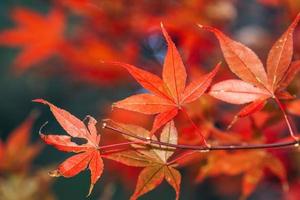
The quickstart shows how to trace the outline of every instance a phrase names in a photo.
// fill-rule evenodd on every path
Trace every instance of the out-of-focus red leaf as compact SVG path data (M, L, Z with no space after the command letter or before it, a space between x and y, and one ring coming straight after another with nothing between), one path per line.
M255 189L257 185L260 181L263 176L263 170L261 169L257 169L253 168L255 169L250 170L243 176L242 185L242 197L244 197L246 199Z
M66 42L61 51L60 50L60 54L64 62L69 76L77 81L83 81L95 84L99 84L108 86L114 83L121 82L125 80L124 76L126 73L124 70L118 67L114 67L101 64L100 60L111 60L117 57L122 60L129 61L136 59L136 54L138 53L138 49L136 48L135 44L127 44L126 49L114 48L111 44L104 40L97 37L97 35L91 33L81 32L78 39ZM76 76L81 73L81 76Z
M299 180L291 184L291 186L288 192L284 193L284 198L282 199L287 200L296 200L300 199L300 195L299 191L300 187L300 182Z
M0 172L23 172L28 169L30 163L40 151L41 147L40 143L30 144L30 137L32 126L34 121L34 117L30 116L18 127L12 132L9 135L6 142L4 144L0 139Z
M228 152L222 151L209 153L207 159L208 162L205 166L201 167L198 175L197 180L200 181L207 177L213 177L221 175L227 175L231 176L238 175L243 175L242 195L245 199L252 193L263 176L263 170L268 169L276 175L282 182L284 187L286 186L286 171L282 163L275 157L271 154L263 150L258 150L254 151L248 151Z
M287 108L288 112L295 115L300 116L300 100L295 100L287 104Z
M275 93L277 94L275 95L279 98L277 99L284 100L292 100L296 98L296 96L291 94L287 91L279 91Z
M12 13L12 17L17 26L9 30L3 30L0 34L0 45L15 47L21 47L22 51L15 60L15 64L18 72L23 71L44 60L56 54L60 48L63 42L63 35L65 23L65 18L61 10L57 9L56 8L49 12L47 16L41 15L40 14L30 10L22 8L16 8Z

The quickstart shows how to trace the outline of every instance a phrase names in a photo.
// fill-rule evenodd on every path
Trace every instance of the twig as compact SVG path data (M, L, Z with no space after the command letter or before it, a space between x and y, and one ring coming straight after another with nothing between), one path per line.
M207 147L211 146L207 143L205 138L201 131L199 129L190 117L187 112L183 107L181 110L185 116L190 122L197 133L200 135L203 142L206 147Z
M299 147L300 143L299 140L292 141L288 142L284 142L265 144L250 144L234 145L236 144L230 145L219 145L213 146L195 145L175 144L168 143L159 141L153 140L150 138L145 138L140 136L134 135L130 135L132 134L122 132L111 126L105 123L103 125L104 128L112 130L120 134L137 139L143 141L147 144L163 145L164 146L176 148L180 149L193 150L203 151L208 152L208 151L225 150L246 150L261 149L280 148L295 147Z

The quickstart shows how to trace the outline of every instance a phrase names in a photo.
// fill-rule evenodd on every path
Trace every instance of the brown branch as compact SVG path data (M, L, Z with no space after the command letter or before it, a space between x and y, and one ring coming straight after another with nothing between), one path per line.
M283 142L266 144L249 144L235 145L237 144L230 145L226 145L208 146L194 145L174 144L153 140L150 138L145 138L140 136L134 135L120 131L113 127L108 125L109 124L103 123L103 128L109 129L114 131L120 134L137 139L143 141L147 144L153 144L176 148L181 149L192 150L196 150L206 152L210 151L223 150L246 150L263 149L280 148L295 147L299 147L300 143L300 141L298 140L291 141L287 142Z

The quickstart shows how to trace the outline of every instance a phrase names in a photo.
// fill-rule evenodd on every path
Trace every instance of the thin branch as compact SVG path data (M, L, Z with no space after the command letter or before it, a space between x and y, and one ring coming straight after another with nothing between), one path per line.
M198 127L190 117L185 109L186 108L182 108L181 110L185 116L190 122L197 133L200 135L203 142L206 147L207 147L211 146L207 143L205 138L201 131L200 131Z
M226 145L208 146L194 145L174 144L159 141L153 140L150 138L145 138L140 136L134 135L120 131L113 127L105 123L104 122L103 127L104 128L109 129L114 131L117 133L143 141L147 144L152 145L150 144L159 145L181 149L192 150L196 150L204 152L220 150L244 150L263 149L280 148L295 147L299 147L300 143L300 141L298 140L288 142L284 142L265 144L250 144L234 145L236 144L230 145Z
M127 142L112 144L99 147L99 149L103 150L104 149L113 148L123 146L135 144L145 144L145 142L143 141L133 141L131 142Z

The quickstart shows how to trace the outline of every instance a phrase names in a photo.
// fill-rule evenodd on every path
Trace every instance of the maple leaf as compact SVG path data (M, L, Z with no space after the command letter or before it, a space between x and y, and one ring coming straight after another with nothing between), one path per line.
M263 149L250 151L213 151L206 154L206 164L200 167L199 172L196 178L197 182L203 181L204 178L209 177L213 177L221 175L235 176L242 175L242 199L246 199L254 190L259 182L261 181L264 176L264 170L267 169L280 179L282 187L285 191L288 188L287 175L286 169L280 159L279 159L271 153ZM263 118L258 112L253 120L254 124L242 124L242 129L237 132L226 132L212 126L209 128L216 144L220 143L229 145L242 143L245 142L245 138L242 138L240 133L250 131L257 134L252 136L247 143L256 144L266 143L263 136L259 136L256 128L263 129L268 121L261 119ZM255 123L256 120L259 120L258 124ZM251 130L247 130L249 125Z
M0 33L0 45L3 45L13 47L20 47L24 50L19 54L15 60L15 64L17 68L23 71L27 69L32 65L36 64L41 61L46 59L55 54L62 43L63 39L63 35L65 20L63 13L58 9L54 9L45 16L39 14L33 11L23 8L16 8L12 13L12 18L18 26L9 30L5 30Z
M153 134L160 128L175 117L185 104L192 102L199 98L207 89L210 85L219 68L220 64L217 65L213 71L196 80L192 81L189 85L186 86L186 82L187 76L184 64L176 47L162 24L161 25L162 31L167 43L168 47L163 67L162 79L155 75L131 65L117 62L110 62L110 64L119 65L125 68L136 80L140 84L146 89L150 91L153 94L137 94L115 103L112 105L115 107L151 115L158 114L155 118L151 132Z
M197 176L197 181L201 181L207 177L213 177L221 175L227 175L231 176L242 175L242 194L244 200L253 192L257 185L262 179L264 174L264 170L267 169L269 170L280 179L284 190L288 188L288 185L285 168L280 160L271 154L263 150L256 150L254 151L244 151L228 152L224 151L212 152L207 156L207 164L201 167Z
M35 118L34 115L30 115L25 121L14 130L10 133L5 143L0 140L0 171L5 173L10 172L24 172L28 167L30 163L36 156L40 152L41 148L41 143L29 144L31 131L32 126Z
M100 136L101 135L97 134L96 125L97 121L93 117L89 116L85 117L88 121L87 126L83 122L68 112L60 108L59 108L45 100L41 99L37 99L33 102L43 103L49 106L54 116L62 127L70 135L45 135L41 132L40 135L44 142L55 147L56 148L61 151L78 153L72 156L59 165L57 169L49 173L51 176L56 177L61 176L68 177L72 177L76 175L87 168L91 171L91 183L89 191L88 196L91 194L93 187L102 174L104 168L102 159L100 153L99 148ZM84 139L86 143L79 145L71 140L75 138L79 138Z
M134 149L115 153L108 155L107 158L111 159L129 166L140 167L144 167L144 169L140 172L134 194L131 196L131 200L135 200L142 195L152 190L160 184L164 179L173 187L176 192L176 199L179 199L181 176L180 172L173 167L168 161L173 154L176 149L171 147L167 147L162 145L154 145L144 146L137 144L131 144ZM139 140L129 136L130 135L134 135L145 138L150 138L157 141L156 135L151 135L151 132L141 127L134 125L124 124L115 122L111 120L106 120L105 123L109 124L109 126L113 127L121 132L129 134L124 136L125 138L132 141L137 141ZM177 130L172 120L164 126L160 135L160 142L162 142L176 145L178 142L178 135Z
M293 98L290 94L285 91L286 88L293 79L300 68L300 61L291 62L293 53L293 33L300 19L300 13L288 28L274 44L269 53L267 60L267 74L262 63L256 54L247 47L242 44L231 39L219 30L215 28L207 26L199 25L200 27L213 32L219 41L224 57L231 71L243 80L232 79L220 82L212 86L209 93L212 96L223 101L234 104L239 104L252 103L245 107L235 118L249 115L263 108L266 100L270 98L275 99L279 106L282 106L279 99ZM293 134L293 133L290 129L290 133Z

